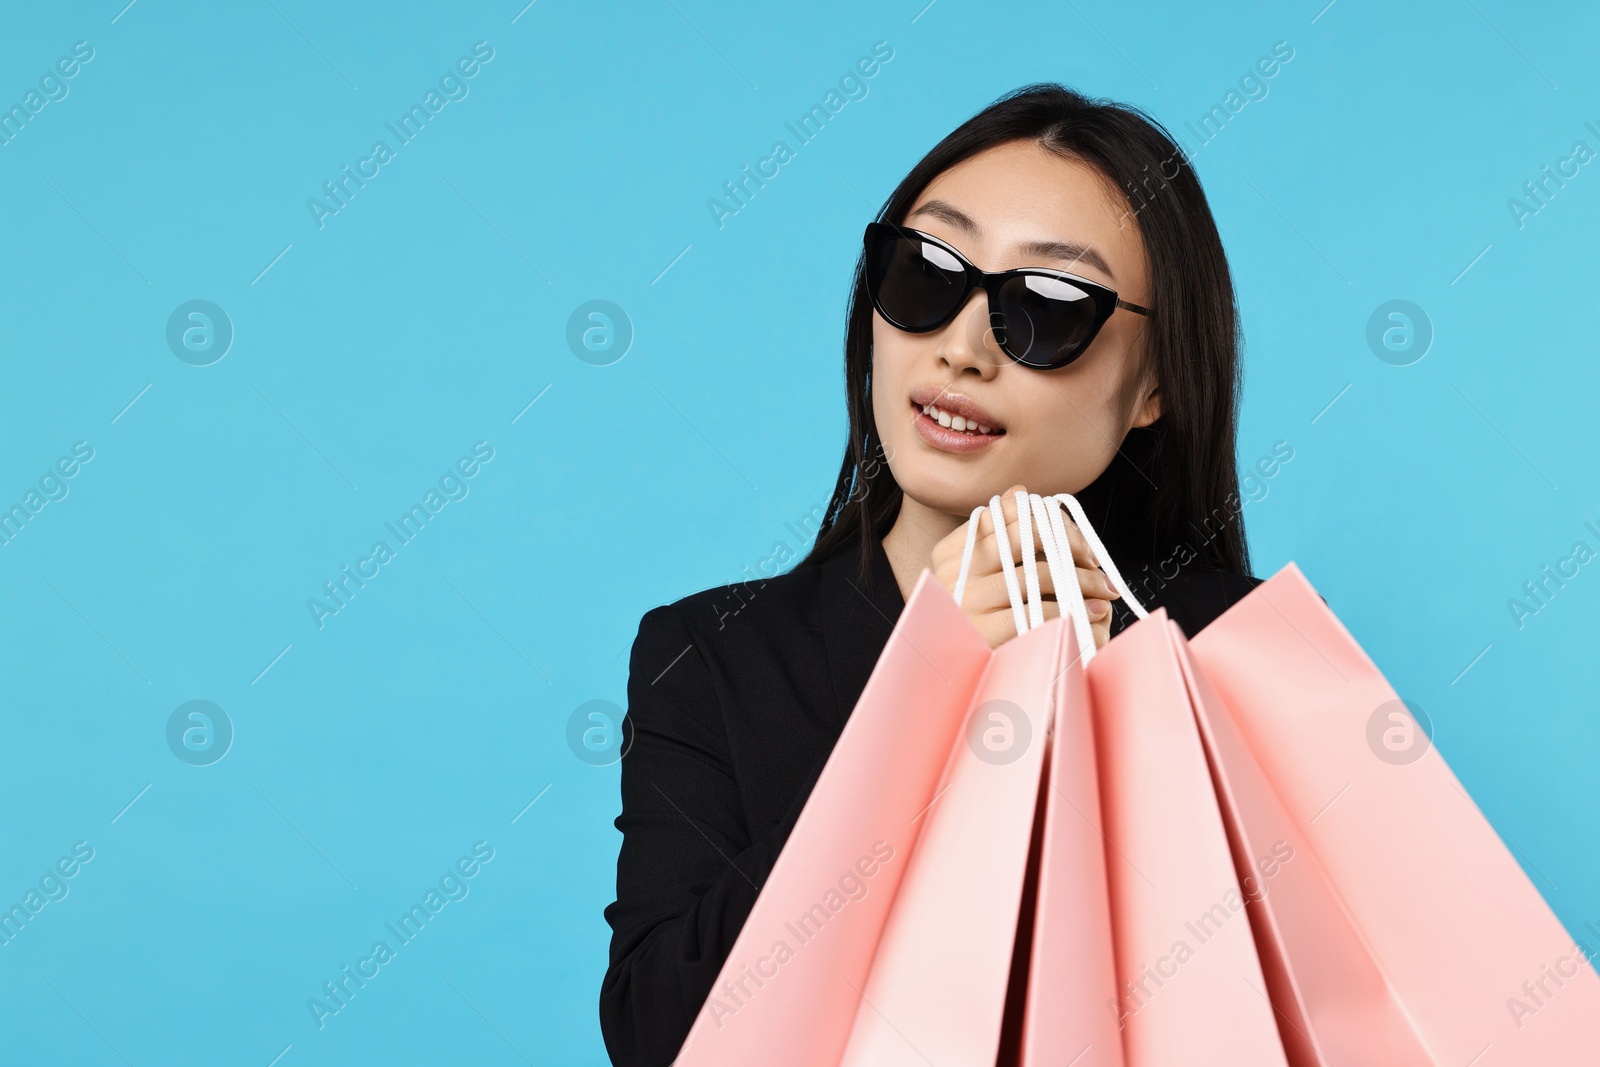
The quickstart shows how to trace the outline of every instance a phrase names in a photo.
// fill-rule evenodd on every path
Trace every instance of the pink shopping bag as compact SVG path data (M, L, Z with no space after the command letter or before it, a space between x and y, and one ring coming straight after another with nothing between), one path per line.
M973 694L992 652L947 593L925 571L911 595L788 840L778 858L678 1056L678 1067L719 1067L740 1062L775 1067L813 1067L837 1063L848 1037L877 943L928 806L965 725Z
M1105 1007L1119 1022L1127 1067L1287 1066L1286 1056L1266 988L1226 831L1186 686L1170 642L1166 611L1158 609L1110 641L1088 665L1100 781L1117 982L1116 1000Z
M1125 1067L1116 1015L1108 1007L1117 994L1100 791L1088 682L1080 661L1072 661L1058 682L1053 737L1046 757L1043 823L1040 837L1020 1046L1019 1067Z
M1326 1064L1382 1064L1386 1067L1430 1067L1432 1062L1311 846L1288 813L1224 707L1194 663L1181 629L1169 620L1168 633L1171 649L1182 671L1205 747L1264 973L1267 993L1278 1014L1286 1054L1293 1067L1322 1067Z
M1595 1063L1600 1040L1600 979L1587 961L1590 949L1574 942L1372 662L1292 563L1195 636L1187 649L1336 891L1364 942L1434 1064L1482 1067Z
M1085 668L1096 654L1089 619L1072 575L1068 540L1054 500L1017 495L1026 597L1009 581L1019 636L997 649L975 695L965 744L957 744L889 915L842 1063L849 1065L952 1063L1124 1067L1114 1016L1102 1010L1116 992L1094 738ZM1060 617L1046 621L1031 557L1036 534L1061 593ZM972 517L955 595L960 601L982 509ZM989 512L998 526L1001 502L994 498Z
M1076 651L1068 647L1066 621L1055 618L1001 645L994 653L974 695L965 735L957 739L887 919L841 1063L845 1067L923 1067L930 1062L993 1065L1000 1046L1002 1023L1042 773L1058 683Z

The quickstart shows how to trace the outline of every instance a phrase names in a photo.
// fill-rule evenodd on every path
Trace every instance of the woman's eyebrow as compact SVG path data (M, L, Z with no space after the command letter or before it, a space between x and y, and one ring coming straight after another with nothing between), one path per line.
M1064 260L1069 266L1080 262L1096 267L1114 281L1115 276L1108 263L1092 246L1080 243L1049 240L1036 240L1023 243L1020 250L1025 256ZM953 205L935 198L923 204L910 213L908 219L925 214L946 222L969 235L976 236L979 229L974 220Z

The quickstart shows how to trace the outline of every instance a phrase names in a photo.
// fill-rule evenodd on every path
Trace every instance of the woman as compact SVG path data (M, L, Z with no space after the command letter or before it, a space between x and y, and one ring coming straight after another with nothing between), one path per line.
M902 181L867 232L849 309L845 348L849 441L831 504L810 554L787 575L701 593L645 614L632 652L628 693L631 745L622 759L617 900L604 911L614 935L600 1002L602 1028L612 1062L630 1067L671 1063L707 995L922 570L953 591L971 510L1007 489L1077 493L1120 570L1147 607L1162 606L1191 636L1259 582L1249 575L1234 463L1239 341L1232 285L1220 239L1197 179L1173 141L1143 113L1046 83L1011 92L948 135ZM992 524L984 518L962 609L993 646L1015 634ZM1078 575L1101 646L1132 618L1069 520ZM1013 559L1020 552L1013 499L1005 497Z

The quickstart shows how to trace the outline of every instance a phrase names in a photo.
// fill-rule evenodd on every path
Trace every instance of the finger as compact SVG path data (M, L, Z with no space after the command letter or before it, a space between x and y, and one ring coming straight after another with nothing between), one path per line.
M974 541L974 550L970 573L979 574L999 569L997 546L992 530L994 526L990 509L986 507L974 519L970 517L949 534L937 542L931 552L931 559L935 572L948 587L954 581L969 533L975 522L977 531Z
M1063 527L1067 533L1073 559L1079 570L1080 587L1085 596L1100 596L1106 599L1118 599L1121 595L1097 565L1093 554L1081 531L1067 514L1062 513ZM992 517L992 509L986 509L979 518L979 534L976 540L971 575L999 575L1002 568L1002 559ZM1018 518L1016 492L1025 490L1020 486L1014 486L1001 495L1001 510L1006 522L1005 529L1009 551L1007 557L1016 569L1019 582L1024 579L1020 568L1023 558L1021 524ZM1033 529L1033 557L1039 561L1047 561L1048 557L1038 530ZM1041 580L1048 572L1047 568L1040 568ZM1032 515L1030 511L1030 526L1036 526ZM1052 502L1047 506L1059 508L1059 504Z
M1086 598L1097 597L1107 601L1119 598L1120 594L1107 576L1097 568L1088 568L1078 567L1076 572L1082 594Z
M1103 648L1110 639L1110 625L1111 615L1107 604L1107 609L1102 618L1097 621L1092 619L1090 627L1094 645L1097 650ZM1052 601L1044 603L1044 615L1046 619L1058 617L1060 613L1057 602ZM1004 627L1009 631L1014 629L1014 622L1008 622ZM1096 600L1089 603L1104 605L1105 602Z
M1119 595L1107 576L1096 568L1075 568L1075 575L1081 595L1085 598L1116 599ZM1041 592L1060 599L1059 592L1054 583L1055 577L1048 566L1038 568L1038 575ZM1017 574L1019 582L1024 581L1022 564L1013 568Z
M1051 504L1059 509L1072 551L1073 559L1079 567L1098 568L1098 562L1091 550L1085 537L1072 518L1059 504Z
M1109 604L1105 600L1091 599L1086 602L1090 615L1091 630L1096 635L1098 648L1109 638L1109 630L1112 617ZM1046 620L1062 616L1060 601L1046 600L1041 602L1042 615ZM1009 614L1009 608L1005 613L994 612L991 614Z
M1008 610L990 612L976 617L975 622L980 631L987 635L999 633L1004 640L1017 636L1014 615ZM1046 602L1042 605L1044 622L1059 616L1059 612L1055 602Z
M1059 503L1049 498L1045 498L1045 507L1047 514L1052 508L1061 516L1063 528L1066 532L1073 560L1080 567L1097 568L1098 564L1085 538L1070 516L1062 510ZM1031 525L1035 527L1036 554L1038 558L1046 558L1037 529L1039 525L1037 515L1030 512ZM1014 507L1007 513L1015 524ZM1014 504L1014 496L1007 500ZM1018 543L1016 538L1012 538L1014 543Z
M1011 597L1003 571L996 569L992 574L970 575L963 600L963 608L969 612L977 613L999 611L1011 612ZM1017 588L1025 600L1025 581L1019 568L1013 567L1012 572L1017 582Z
M1001 512L1008 526L1014 524L1017 520L1016 493L1026 491L1025 487L1017 484L997 495L1000 497ZM988 500L982 504L983 510L979 517L980 535L993 533L993 510Z
M1017 512L1016 507L1016 496L1019 492L1026 493L1026 488L1021 485L1013 485L1000 494L1003 510L1008 522L1015 521Z
M1057 601L1051 600L1046 600L1041 603L1042 615L1045 621L1061 616L1060 606Z
M1103 622L1092 622L1091 627L1096 649L1102 648L1110 639L1110 616L1109 611Z
M1074 562L1081 569L1091 569L1105 575L1081 530L1069 515L1063 511L1062 515L1063 525L1071 545ZM1107 578L1104 585L1084 586L1086 596L1091 588L1105 590L1109 599L1119 598L1120 594Z
M1001 556L998 538L995 533L992 520L986 511L975 546L973 568L980 573L998 573L1003 564L1003 559L1008 559L1014 564L1021 559L1021 537L1019 521L1013 515L1006 520L1005 534L1009 550L1005 556ZM1039 558L1039 546L1035 538L1035 559Z
M972 612L1009 611L1011 606L1011 592L1002 569L997 567L989 573L970 574L962 606ZM1081 595L1088 601L1103 603L1115 598L1117 593L1103 573L1094 569L1076 569L1075 576ZM1061 599L1049 568L1042 566L1037 569L1040 595L1045 604L1053 604ZM1019 594L1023 600L1027 600L1027 581L1024 565L1018 564L1010 568Z
M1097 598L1090 598L1085 600L1085 606L1090 618L1091 626L1109 626L1111 616L1109 603L1105 600ZM1059 599L1043 601L1042 607L1046 616L1051 617L1053 612L1059 615L1060 603Z
M1017 492L1027 492L1023 486L1013 486L1000 496L1010 559L1015 563L1022 561L1022 544L1021 521L1018 516ZM998 539L995 533L991 509L988 509L980 522L979 535L975 544L975 552L981 552L985 571L996 571L1001 567ZM1046 559L1037 530L1033 530L1033 555L1036 560ZM1031 509L1028 514L1030 529L1034 526Z
M1000 494L1001 510L1009 527L1014 528L1018 520L1017 494L1021 493L1026 494L1026 487L1019 485L1014 485Z

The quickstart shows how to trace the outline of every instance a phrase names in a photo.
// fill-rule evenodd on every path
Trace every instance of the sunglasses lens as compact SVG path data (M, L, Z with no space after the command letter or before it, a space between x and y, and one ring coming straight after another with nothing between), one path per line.
M998 338L1015 358L1031 366L1060 366L1076 358L1095 333L1097 315L1095 302L1088 292L1065 280L1046 276L1023 275L1010 278L1001 288L1000 310L1004 324Z
M882 314L899 328L914 331L930 330L945 321L957 309L966 290L966 272L962 265L946 250L932 243L893 233L874 242L867 264L869 288Z

